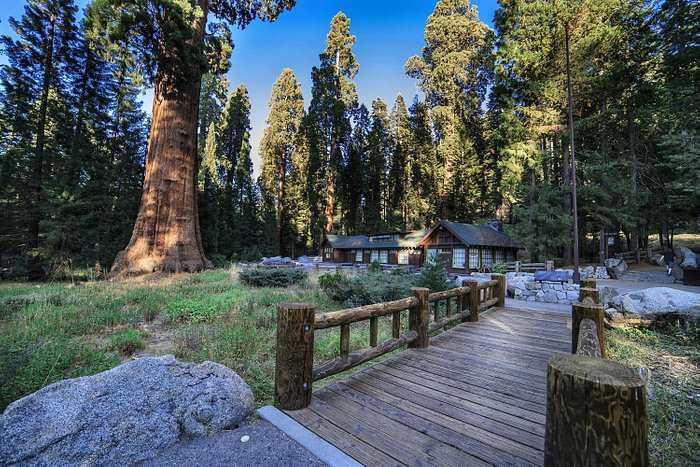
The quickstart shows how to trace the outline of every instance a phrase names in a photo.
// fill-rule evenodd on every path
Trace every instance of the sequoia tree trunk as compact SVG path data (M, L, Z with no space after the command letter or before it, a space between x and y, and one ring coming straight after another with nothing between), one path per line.
M202 245L198 213L196 184L198 115L201 75L200 69L191 73L195 78L188 81L182 80L175 92L170 92L164 84L165 77L158 75L155 84L152 117L144 183L139 211L130 242L126 248L118 254L111 271L115 274L139 274L159 271L170 272L192 272L212 267L212 263L205 257ZM208 10L208 0L200 0L199 4L205 14L194 25L193 44L200 43L203 38Z

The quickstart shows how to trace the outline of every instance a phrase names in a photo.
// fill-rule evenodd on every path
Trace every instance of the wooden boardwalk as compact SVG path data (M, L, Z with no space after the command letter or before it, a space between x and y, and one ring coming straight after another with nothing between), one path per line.
M547 363L550 357L571 351L571 318L565 315L505 308L495 308L480 316L478 322L463 323L431 339L429 348L404 350L383 361L314 392L311 405L307 409L285 412L305 426L361 463L369 466L412 465L468 466L473 465L543 465Z

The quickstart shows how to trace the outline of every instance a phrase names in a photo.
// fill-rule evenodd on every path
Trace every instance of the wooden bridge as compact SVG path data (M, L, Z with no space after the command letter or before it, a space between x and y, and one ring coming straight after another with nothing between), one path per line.
M550 359L572 353L572 341L584 340L587 349L601 349L596 326L587 318L579 339L577 316L504 307L505 283L503 276L494 275L490 282L467 282L460 288L431 294L425 289L414 289L414 296L403 300L319 315L306 305L289 303L281 307L278 317L278 345L276 379L276 403L289 416L360 463L371 466L410 465L470 466L475 465L561 465L562 454L549 446L549 462L545 461L545 435L547 431L547 372ZM313 331L340 326L340 357L313 367ZM405 345L407 349L312 392L312 382L339 373ZM370 349L349 353L350 323L370 320ZM378 322L381 317L391 317L393 338L378 344ZM407 331L401 333L401 310L409 311ZM591 310L600 318L603 309L584 305L584 313ZM611 458L604 452L600 458L610 465L626 465L606 462Z

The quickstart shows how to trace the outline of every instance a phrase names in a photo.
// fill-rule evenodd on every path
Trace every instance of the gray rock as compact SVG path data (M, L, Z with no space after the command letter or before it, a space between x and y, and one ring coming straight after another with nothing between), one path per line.
M601 303L606 306L612 303L614 298L619 295L618 289L611 287L605 286L600 289L599 295Z
M592 266L585 266L579 269L580 278L582 279L586 279L590 277L595 276L595 268Z
M651 263L660 266L665 266L665 262L664 257L662 254L654 254L650 260Z
M595 268L595 272L594 274L595 278L600 279L608 279L610 278L606 267L598 266Z
M605 267L606 265L608 275L613 279L620 279L623 273L627 271L628 267L625 261L621 259L610 258L605 260Z
M689 318L700 319L700 294L683 291L665 287L655 287L631 292L621 295L615 296L611 302L614 308L626 314L633 314L651 318L662 315L669 314L680 314L687 315Z
M237 374L222 365L210 362L196 364L180 362L171 355L157 358L144 358L132 361L96 375L60 381L10 404L0 418L0 459L9 464L36 465L129 465L146 460L183 438L211 434L235 427L254 411L254 400L250 388Z
M682 261L680 265L682 269L691 268L695 268L700 266L697 255L687 247L680 247L680 252L682 257Z
M579 293L578 291L570 291L566 293L566 301L569 302L576 302L578 301Z
M613 308L609 308L605 309L605 315L607 319L611 321L615 321L619 320L623 318L623 314L619 313L617 309Z

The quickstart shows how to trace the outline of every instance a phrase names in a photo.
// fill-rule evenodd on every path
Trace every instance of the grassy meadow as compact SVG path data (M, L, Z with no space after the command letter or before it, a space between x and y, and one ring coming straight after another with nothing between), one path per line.
M249 287L238 280L238 269L232 268L212 270L196 274L156 275L113 282L109 281L64 282L40 284L0 282L0 392L0 411L11 402L58 380L92 374L111 368L126 360L143 356L173 354L181 359L195 362L209 360L221 363L239 373L253 389L258 406L272 403L275 351L276 305L286 301L301 301L314 304L319 312L342 308L321 291L313 274L303 284L284 288ZM315 355L317 363L332 358L339 353L339 329L329 329L316 334ZM351 333L351 349L366 347L368 342L368 323L356 323ZM380 326L380 339L389 338L391 331L390 320L385 320Z

